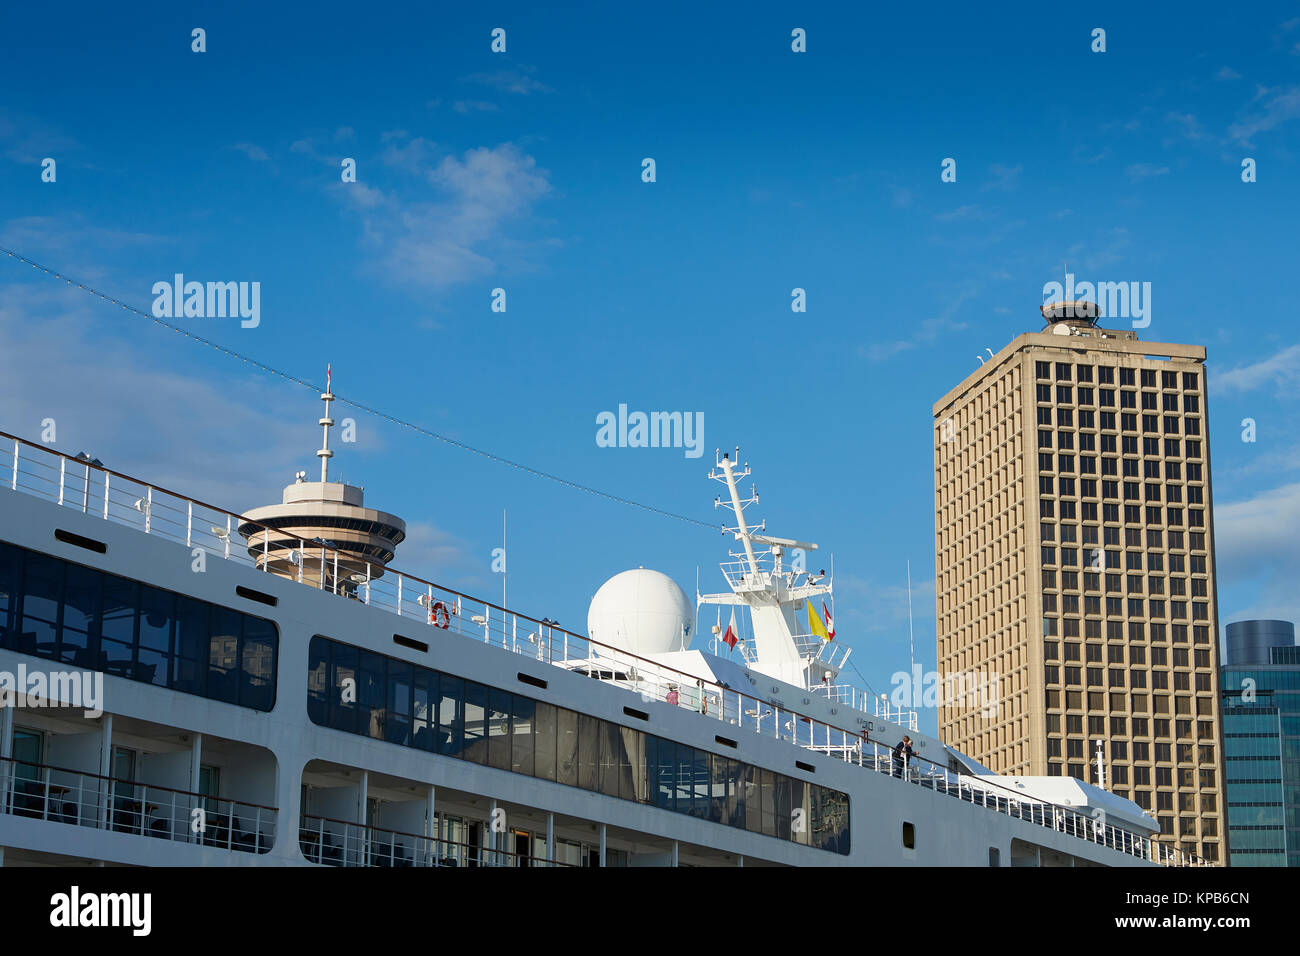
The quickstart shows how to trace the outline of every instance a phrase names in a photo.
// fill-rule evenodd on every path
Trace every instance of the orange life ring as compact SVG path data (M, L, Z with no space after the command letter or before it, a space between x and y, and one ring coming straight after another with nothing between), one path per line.
M435 601L430 608L430 625L444 629L448 629L449 627L451 613L446 604L441 601Z

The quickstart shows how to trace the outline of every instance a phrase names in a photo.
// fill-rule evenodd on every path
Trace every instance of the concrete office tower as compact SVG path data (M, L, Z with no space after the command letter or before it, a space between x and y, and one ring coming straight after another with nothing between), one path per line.
M1002 773L1069 776L1097 783L1138 803L1160 821L1163 840L1211 861L1223 863L1223 782L1207 403L1203 347L1138 341L1136 331L1100 328L1095 304L1079 302L1043 306L1044 329L1018 336L933 405L935 450L937 657L950 689L939 710L940 738ZM961 688L998 681L999 705L993 713Z

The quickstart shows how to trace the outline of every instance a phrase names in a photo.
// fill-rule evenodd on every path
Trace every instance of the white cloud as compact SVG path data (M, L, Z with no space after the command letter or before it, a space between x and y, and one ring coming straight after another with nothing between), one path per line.
M1228 66L1224 66L1216 73L1216 78L1222 80L1233 80L1242 78L1240 74Z
M1300 343L1286 348L1266 359L1217 374L1212 381L1217 388L1228 391L1247 391L1269 384L1276 385L1279 389L1292 388L1300 384Z
M458 100L453 105L453 110L462 114L467 114L473 112L491 112L496 111L500 108L494 103L486 101L474 101Z
M946 222L975 219L987 219L987 215L979 205L968 204L944 213L935 214L933 218L937 221Z
M236 143L231 148L242 152L251 160L258 162L266 162L270 158L266 151L261 147L251 143Z
M910 338L886 342L874 343L859 348L859 354L874 362L882 361L906 351L910 351L922 346L934 344L945 333L964 330L968 327L968 323L953 318L962 308L963 303L974 297L976 293L972 288L959 293L947 302L940 315L923 320Z
M1271 130L1300 116L1300 87L1293 86L1285 89L1271 89L1260 87L1253 101L1264 100L1260 109L1238 122L1231 125L1228 131L1230 136L1245 145L1251 145L1250 140L1259 133Z
M992 164L989 172L994 176L993 180L982 185L981 190L995 189L1009 191L1015 189L1019 176L1023 169L1023 165L1017 165L1013 167L1008 167L1001 164Z
M434 145L419 139L389 146L384 161L421 176L432 197L422 192L412 199L411 190L393 189L364 196L363 227L367 242L376 249L380 261L392 280L441 288L494 272L496 265L494 256L505 253L527 257L530 247L508 236L506 226L527 217L534 203L552 190L546 171L538 168L535 160L511 144L471 149L460 156L446 156L433 166Z
M554 92L551 87L538 81L530 74L535 71L530 68L523 68L516 70L502 70L488 73L484 72L477 73L461 78L461 82L483 85L509 93L527 96L536 93L545 93Z
M1216 561L1220 589L1236 593L1253 592L1252 598L1239 600L1243 607L1229 606L1221 597L1221 623L1247 618L1272 618L1300 620L1300 599L1295 584L1300 575L1300 550L1296 543L1300 530L1300 481L1261 492L1252 498L1220 505L1215 509Z
M1148 163L1129 164L1125 169L1125 173L1131 178L1136 180L1164 175L1169 172L1169 168L1164 166L1158 166Z

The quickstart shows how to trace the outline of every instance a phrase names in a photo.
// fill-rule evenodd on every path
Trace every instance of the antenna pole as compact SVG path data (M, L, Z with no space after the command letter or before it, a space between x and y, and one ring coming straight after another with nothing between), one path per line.
M736 515L738 524L737 535L743 543L751 573L757 576L759 572L757 562L750 538L750 533L743 515L743 508L739 498L735 477L733 471L733 463L728 456L724 456L720 464L723 470L730 495L733 509Z
M502 606L504 610L507 606L506 595L508 566L508 556L506 548L506 509L503 507L503 522L502 555L503 562L502 573L503 586L502 597Z
M321 396L325 406L324 415L318 422L323 428L323 447L316 453L321 460L321 483L327 483L327 469L328 461L333 455L328 443L329 429L335 423L330 417L330 403L335 398L331 390L332 367L327 364L327 383L326 390Z

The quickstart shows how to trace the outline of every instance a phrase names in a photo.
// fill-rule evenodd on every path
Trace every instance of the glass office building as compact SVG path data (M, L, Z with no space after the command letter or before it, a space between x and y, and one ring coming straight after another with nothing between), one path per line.
M1300 866L1300 648L1295 645L1294 624L1281 621L1247 621L1228 624L1226 662L1221 671L1229 861L1232 866Z

